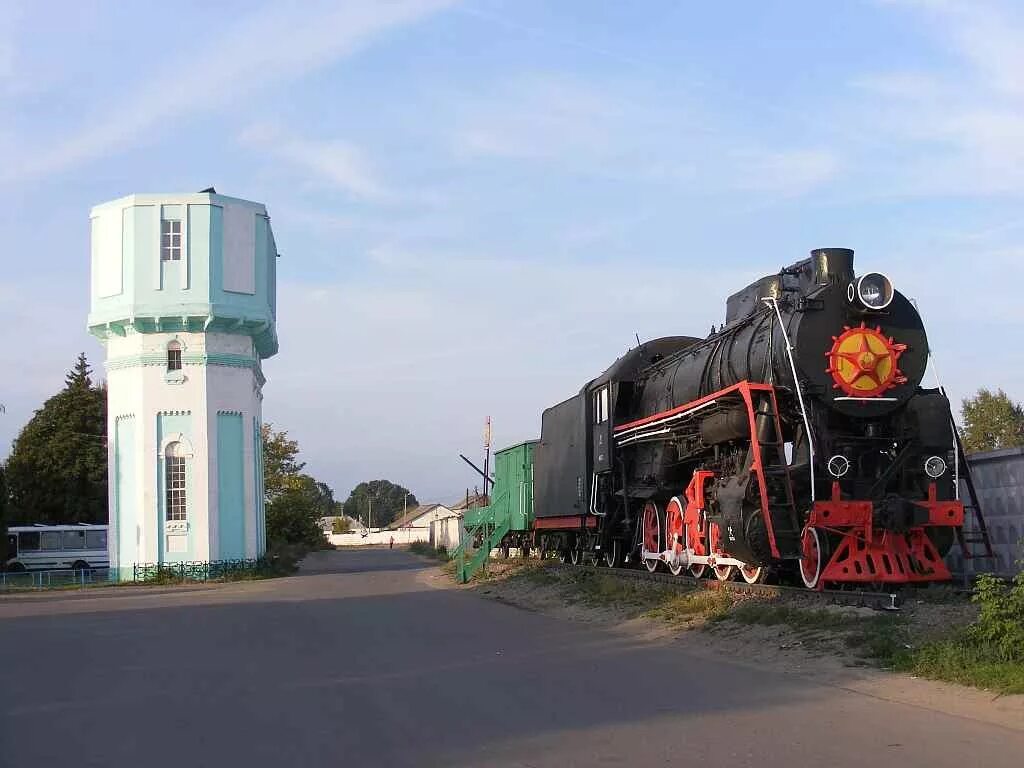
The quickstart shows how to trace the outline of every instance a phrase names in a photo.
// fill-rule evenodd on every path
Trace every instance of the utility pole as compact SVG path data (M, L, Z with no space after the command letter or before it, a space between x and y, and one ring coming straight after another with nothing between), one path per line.
M484 488L484 494L488 502L490 501L488 495L487 480L489 480L489 462L491 442L491 418L488 416L485 423L484 440L485 455L484 466L484 475L485 479Z
M372 496L369 496L368 499L368 526L367 524L368 531L372 532Z

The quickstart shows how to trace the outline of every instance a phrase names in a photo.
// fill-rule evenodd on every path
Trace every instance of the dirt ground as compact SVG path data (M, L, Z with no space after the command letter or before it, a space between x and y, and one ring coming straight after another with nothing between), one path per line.
M576 587L566 579L566 570L550 569L541 576L529 577L520 564L490 563L486 578L464 586L453 584L450 566L424 572L423 578L435 588L468 590L482 597L575 622L592 624L601 631L622 633L654 643L674 643L690 655L726 658L741 665L771 666L789 673L869 696L970 718L1024 732L1024 695L1005 696L953 684L927 680L877 667L863 652L847 643L845 634L828 628L796 627L783 623L768 625L725 620L710 621L702 614L673 618L651 609L666 593L645 583L636 589L629 581L630 595L613 594L608 600L579 595ZM952 604L910 600L900 611L914 638L929 638L972 621L976 608L966 601ZM867 608L831 606L824 609L844 617L872 619L879 613ZM798 599L790 603L792 607L821 608L818 604ZM645 590L653 593L648 601Z

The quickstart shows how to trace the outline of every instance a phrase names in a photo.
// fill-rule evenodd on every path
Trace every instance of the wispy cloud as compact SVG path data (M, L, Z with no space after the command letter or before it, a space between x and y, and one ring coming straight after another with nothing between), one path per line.
M364 0L341 3L324 1L313 3L276 3L250 16L204 50L168 63L131 96L104 109L100 118L49 147L25 147L0 171L0 178L17 179L53 173L106 154L120 146L134 142L145 132L159 128L170 117L175 125L190 115L219 109L258 89L291 80L360 50L391 29L417 21L451 4L451 0ZM0 65L4 54L0 47Z
M856 123L870 142L886 149L901 145L905 148L883 172L889 177L883 186L889 192L922 195L961 195L1024 194L1024 60L1024 14L1019 6L973 0L900 0L887 5L907 10L924 19L957 66L917 72L896 71L872 73L853 79L853 87L869 95L858 107L861 113Z
M737 156L738 165L745 168L745 172L738 175L737 185L745 189L791 196L802 195L833 179L841 169L841 163L835 151L824 149L799 149Z
M306 139L287 134L276 127L267 125L254 125L246 129L239 138L242 143L284 160L357 198L379 202L392 198L393 194L380 179L363 152L352 143L342 140L331 140L321 141Z

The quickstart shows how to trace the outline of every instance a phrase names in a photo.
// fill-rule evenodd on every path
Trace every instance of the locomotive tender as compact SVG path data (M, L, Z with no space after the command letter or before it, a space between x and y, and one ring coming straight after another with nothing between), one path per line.
M701 577L709 570L721 581L738 575L753 584L776 572L796 574L809 589L831 584L932 582L951 578L943 560L965 518L957 490L957 447L948 400L940 390L921 388L928 358L928 339L916 308L882 273L854 274L852 249L826 248L812 251L810 257L750 285L728 299L725 324L705 338L674 336L652 340L633 348L573 397L543 412L541 439L535 450L533 545L575 563L590 555L613 567L625 561Z

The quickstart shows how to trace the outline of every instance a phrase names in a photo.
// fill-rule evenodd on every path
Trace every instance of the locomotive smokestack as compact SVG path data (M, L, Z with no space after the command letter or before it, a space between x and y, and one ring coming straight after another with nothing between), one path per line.
M811 251L811 256L814 272L814 282L819 285L831 283L845 285L852 281L854 276L853 266L854 250L845 248L819 248Z

